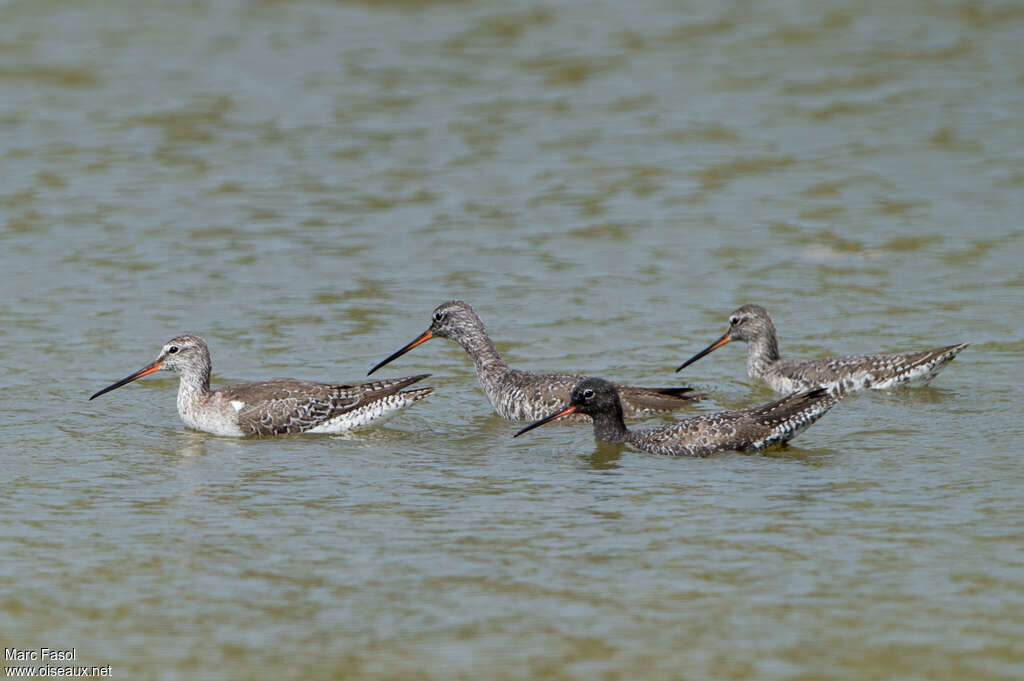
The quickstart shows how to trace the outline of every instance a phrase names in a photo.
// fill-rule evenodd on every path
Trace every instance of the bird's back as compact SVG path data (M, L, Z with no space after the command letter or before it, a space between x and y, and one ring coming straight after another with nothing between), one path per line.
M400 406L393 404L397 395L406 395L402 389L426 377L425 374L414 376L356 384L332 384L290 379L277 379L268 381L227 386L216 391L215 395L228 404L237 412L238 425L244 434L263 435L309 432L339 432L366 422L365 415L357 412L379 410L389 411ZM423 398L433 390L425 387L399 401L404 402ZM335 429L321 430L328 424L335 424ZM352 419L342 419L346 415L351 415Z
M773 402L750 409L702 415L653 429L631 431L629 441L637 447L653 453L681 456L705 456L724 450L748 451L785 443L828 411L840 399L822 388L807 392L797 393Z

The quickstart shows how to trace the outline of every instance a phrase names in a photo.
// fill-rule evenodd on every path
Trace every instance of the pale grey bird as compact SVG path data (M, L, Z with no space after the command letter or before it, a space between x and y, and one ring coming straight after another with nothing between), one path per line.
M433 392L430 387L410 390L404 388L429 376L425 374L353 385L320 383L290 379L282 379L233 385L214 390L210 389L211 360L209 350L203 339L193 335L180 335L167 342L154 362L92 395L90 400L142 377L160 370L179 372L180 378L177 405L180 418L187 427L223 436L264 436L291 433L339 433L366 425L420 400Z
M512 369L500 358L482 322L470 304L458 299L442 303L434 310L430 327L412 341L373 367L368 375L432 338L447 338L459 344L473 360L482 389L495 411L504 418L512 420L535 420L568 400L573 388L584 376L573 374L543 374ZM627 417L677 410L703 398L703 394L689 394L693 388L651 388L616 385L622 398L624 412ZM589 417L578 417L572 420L589 422Z
M780 356L775 327L766 310L758 305L748 304L737 309L729 316L729 330L713 343L678 367L677 372L733 340L748 343L747 373L750 378L763 381L776 392L787 393L821 387L844 391L855 391L865 389L886 389L901 385L913 386L926 384L949 362L970 344L964 343L928 350L898 354L853 355L807 360L784 359Z

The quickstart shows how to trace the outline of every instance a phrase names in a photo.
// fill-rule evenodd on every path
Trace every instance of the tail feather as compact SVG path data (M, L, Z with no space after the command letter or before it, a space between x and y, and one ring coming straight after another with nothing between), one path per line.
M429 377L432 374L418 374L413 376L385 379L358 384L353 384L335 385L334 388L341 391L353 389L363 392L368 396L381 397L396 393L413 384Z
M629 417L656 412L670 412L685 408L707 397L704 393L694 393L692 387L657 388L626 386L616 386L619 392L620 398L625 416Z
M434 387L425 387L401 392L399 394L409 402L413 402L431 395L434 391Z
M910 361L905 368L901 370L900 382L909 386L914 385L923 385L929 382L951 361L964 349L969 346L969 342L956 345L948 346L918 353L907 357Z
M816 421L828 411L840 400L841 396L823 387L804 392L795 393L776 401L755 409L753 415L759 424L766 429L766 433L756 444L756 449L778 444L784 444Z
M922 358L914 364L914 366L925 365L934 362L937 366L941 366L955 358L964 349L969 346L968 342L936 349L926 352Z

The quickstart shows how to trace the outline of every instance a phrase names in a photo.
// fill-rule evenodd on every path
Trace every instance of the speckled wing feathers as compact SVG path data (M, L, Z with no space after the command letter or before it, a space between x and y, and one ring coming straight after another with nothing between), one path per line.
M799 362L780 359L776 366L779 373L795 381L805 388L839 385L843 390L856 390L866 388L888 388L902 383L925 382L930 380L951 360L969 344L965 343L936 349L899 354L852 355Z
M614 384L618 390L625 417L634 417L657 412L669 412L678 410L704 398L704 394L693 393L693 388L688 387L668 388L654 388L626 386Z
M423 375L377 381L354 385L327 384L289 379L284 379L226 387L218 391L225 399L245 403L238 413L238 424L244 433L258 436L289 433L301 433L312 429L343 414L388 398L410 385L429 376ZM419 391L429 393L430 388Z
M512 369L506 369L499 374L481 376L481 385L498 414L510 420L537 420L568 404L573 388L586 377L581 375L565 374L542 374ZM649 388L615 385L620 394L625 416L629 418L657 412L668 412L687 407L704 398L703 394L690 394L693 388ZM592 418L577 413L561 420L566 423L590 423Z
M812 391L791 395L777 401L751 409L703 415L654 429L630 431L627 440L636 447L655 454L702 457L724 450L748 451L784 443L818 419L840 399L825 389L817 389Z
M795 394L761 407L750 410L758 426L765 431L763 436L755 439L747 449L760 449L770 446L785 443L814 423L838 402L840 397L830 392L825 388L819 388L808 392Z

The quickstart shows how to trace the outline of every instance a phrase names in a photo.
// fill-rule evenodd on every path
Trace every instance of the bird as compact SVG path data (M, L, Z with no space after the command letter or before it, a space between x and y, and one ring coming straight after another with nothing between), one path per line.
M513 437L517 437L537 427L572 414L585 414L593 419L594 434L598 441L615 444L627 444L647 453L672 456L705 457L720 451L751 451L784 444L819 418L835 405L842 397L822 388L792 394L773 402L748 409L705 414L653 428L630 430L625 426L620 398L615 385L603 379L590 377L581 381L574 387L567 405L518 431Z
M481 320L471 305L464 301L452 300L443 303L434 309L430 327L416 338L373 367L366 375L371 375L385 365L432 338L447 338L461 345L473 360L480 384L484 393L497 414L506 419L520 421L537 419L567 401L573 388L584 376L571 374L543 374L512 369L500 358ZM706 397L702 394L691 394L692 387L651 388L616 385L621 395L625 416L630 417L677 410ZM579 423L590 421L589 417L577 416L569 420Z
M747 304L738 308L729 316L729 330L706 348L689 359L677 368L677 372L731 341L742 341L748 344L747 373L750 378L762 381L777 393L789 393L823 386L835 391L852 392L870 388L880 390L901 386L925 385L949 362L970 344L963 343L922 351L894 354L849 355L801 361L780 358L775 327L765 308L754 304Z
M211 360L207 343L198 336L183 333L165 343L154 362L93 394L90 400L157 371L177 371L180 375L177 405L180 418L187 427L221 436L244 437L299 433L340 433L368 424L430 395L434 389L429 387L407 390L403 389L430 376L425 374L358 384L331 384L288 379L281 379L232 385L215 390L210 389Z

